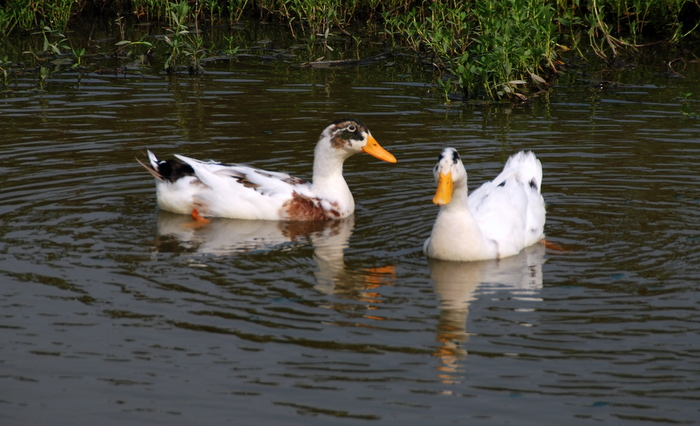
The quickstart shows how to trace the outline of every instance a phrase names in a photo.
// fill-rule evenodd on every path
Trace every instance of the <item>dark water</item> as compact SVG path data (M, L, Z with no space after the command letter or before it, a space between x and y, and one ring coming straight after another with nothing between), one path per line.
M681 80L651 70L615 76L623 86L601 89L573 79L525 107L444 106L399 58L362 67L316 70L252 58L232 63L212 63L201 77L55 73L38 93L29 80L0 97L2 128L0 267L0 423L5 424L331 424L685 424L700 423L700 250L700 122L681 113L700 110L699 103L682 101L700 85L700 68L692 63ZM358 115L399 162L393 166L359 154L346 162L345 175L357 202L356 215L341 222L303 226L218 219L200 230L187 227L188 218L157 211L152 178L135 161L147 148L166 158L173 153L245 163L310 178L313 146L322 128L345 115ZM434 187L431 168L445 145L458 148L467 165L471 189L498 173L509 154L532 148L543 162L548 239L562 247L559 251L537 246L507 260L460 264L427 261L420 251L438 209L430 203Z

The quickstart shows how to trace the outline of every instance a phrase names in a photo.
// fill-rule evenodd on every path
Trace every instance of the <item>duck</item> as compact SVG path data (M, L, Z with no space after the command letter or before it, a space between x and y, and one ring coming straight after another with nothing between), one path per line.
M542 165L532 151L522 151L510 156L501 173L494 179L485 183L469 195L467 185L467 173L457 150L453 148L445 148L441 152L437 163L433 170L437 188L432 201L440 207L429 237L424 243L423 251L429 258L452 261L472 261L504 258L518 254L523 249L543 240L546 214L544 198L541 193Z
M343 162L356 153L364 152L389 163L397 163L396 158L379 144L362 121L355 118L344 118L333 122L323 130L315 147L312 181L308 182L285 173L269 171L242 164L228 164L212 161L203 161L176 154L176 159L159 160L153 152L147 151L148 161L136 160L155 177L157 202L159 209L175 213L191 215L194 219L206 221L211 217L256 220L302 221L342 219L354 213L355 202L343 175Z

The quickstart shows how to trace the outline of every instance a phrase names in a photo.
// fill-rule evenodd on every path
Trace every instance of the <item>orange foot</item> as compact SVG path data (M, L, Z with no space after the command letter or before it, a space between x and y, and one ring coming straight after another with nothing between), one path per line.
M210 222L210 220L205 218L200 215L196 208L195 207L192 211L192 216L195 221L200 224L206 224Z
M546 249L559 252L567 252L567 250L561 245L557 243L552 242L545 239L540 240L544 243Z

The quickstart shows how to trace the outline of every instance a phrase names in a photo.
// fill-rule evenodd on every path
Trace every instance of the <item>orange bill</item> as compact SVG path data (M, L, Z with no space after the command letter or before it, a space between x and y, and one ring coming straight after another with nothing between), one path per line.
M392 163L396 163L397 161L393 155L387 151L374 139L372 135L368 135L367 140L367 144L362 149L362 151L371 155L381 160Z
M433 199L433 203L441 206L449 203L450 202L453 190L453 181L451 175L451 170L446 173L440 172L437 185L437 189L435 195Z

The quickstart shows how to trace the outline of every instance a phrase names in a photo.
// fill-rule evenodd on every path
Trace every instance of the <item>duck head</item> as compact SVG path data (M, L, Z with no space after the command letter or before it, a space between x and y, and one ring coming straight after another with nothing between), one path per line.
M447 204L451 201L455 184L459 186L466 185L467 176L466 171L457 150L453 148L444 148L439 157L438 162L434 168L434 175L437 186L436 192L432 203L442 206Z
M346 158L356 153L363 152L367 153L381 160L392 163L397 163L396 158L382 147L374 138L364 123L358 119L342 119L334 122L325 129L322 133L319 140L319 145L326 149L330 149L336 154Z

